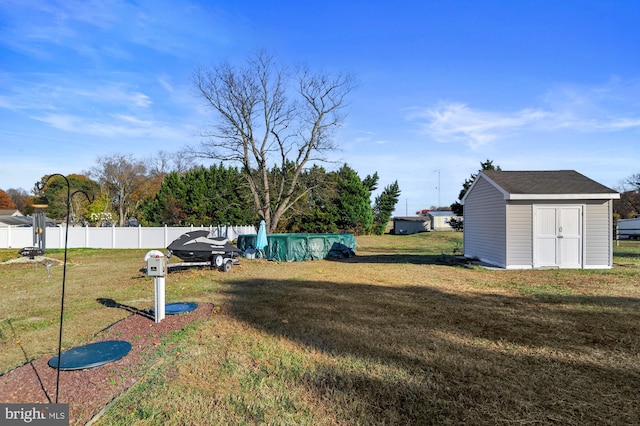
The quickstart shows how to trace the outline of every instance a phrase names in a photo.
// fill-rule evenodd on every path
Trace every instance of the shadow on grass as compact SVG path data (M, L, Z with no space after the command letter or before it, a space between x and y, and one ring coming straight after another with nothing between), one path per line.
M460 256L445 254L434 255L424 254L377 254L375 255L356 256L334 259L327 259L335 262L348 263L397 264L435 265L455 266L460 267L470 268L470 260Z
M386 424L492 423L555 422L570 424L639 424L640 419L635 400L640 390L640 369L636 360L640 346L640 316L637 298L555 296L552 302L537 298L490 294L450 293L424 286L389 287L364 284L342 284L327 282L249 280L232 284L229 308L232 315L258 329L325 352L342 361L336 364L321 366L307 374L303 382L322 400L345 402L342 414L349 421ZM408 259L403 255L383 258L396 261Z
M614 258L640 258L640 253L632 251L628 251L624 250L620 251L616 250L614 254Z
M150 319L155 320L155 317L149 311L143 310L138 309L138 308L122 304L112 299L108 298L97 298L96 301L102 305L109 308L114 308L123 309L136 315L139 315Z

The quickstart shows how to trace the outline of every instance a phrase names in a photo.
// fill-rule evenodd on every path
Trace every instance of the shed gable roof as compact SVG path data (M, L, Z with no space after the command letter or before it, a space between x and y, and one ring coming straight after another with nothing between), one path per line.
M619 193L573 170L543 171L500 171L488 170L479 172L478 177L483 177L504 194L505 199L517 200L554 199L619 199ZM471 187L467 193L471 192Z

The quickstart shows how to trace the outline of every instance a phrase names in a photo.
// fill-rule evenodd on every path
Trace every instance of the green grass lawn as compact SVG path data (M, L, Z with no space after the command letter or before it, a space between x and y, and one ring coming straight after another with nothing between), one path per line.
M490 270L460 262L461 233L430 233L406 236L358 236L358 256L344 261L318 261L283 263L244 260L228 274L203 268L183 271L167 276L167 302L188 300L215 303L215 316L172 336L173 344L160 351L154 369L113 403L97 424L314 424L640 424L637 396L640 392L640 243L626 241L616 245L613 270ZM67 282L68 314L65 320L65 347L91 340L94 333L129 314L96 303L100 297L143 310L153 305L153 283L140 272L144 250L71 250ZM43 265L1 265L0 286L4 296L0 303L2 310L0 372L9 370L31 358L56 352L61 266L52 267L50 279ZM0 251L0 259L15 256L8 251ZM61 259L61 251L47 254Z

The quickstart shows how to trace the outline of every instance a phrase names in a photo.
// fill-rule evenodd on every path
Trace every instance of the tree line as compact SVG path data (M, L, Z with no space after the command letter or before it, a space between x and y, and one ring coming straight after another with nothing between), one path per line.
M70 207L70 224L98 226L116 224L123 227L130 221L146 226L172 226L238 224L257 224L262 218L252 202L252 193L241 169L220 163L209 167L191 165L186 171L183 166L169 170L171 156L162 153L162 161L155 160L146 162L123 155L98 158L98 165L85 174L73 174L66 176L69 186L61 175L45 175L34 185L33 196L17 190L0 191L0 208L16 208L19 204L24 214L32 214L34 204L47 204L47 217L61 221L66 219L68 191L72 193L83 192L89 197L72 196ZM294 203L283 215L275 232L352 232L358 234L383 233L397 203L400 193L397 181L387 186L371 201L372 193L378 188L378 173L361 179L356 171L345 164L336 171L329 171L317 165L302 171ZM275 167L268 171L270 175L280 173Z

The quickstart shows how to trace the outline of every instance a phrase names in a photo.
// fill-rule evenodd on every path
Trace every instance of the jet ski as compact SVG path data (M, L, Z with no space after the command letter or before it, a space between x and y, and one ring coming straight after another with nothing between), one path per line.
M195 230L182 235L167 246L168 252L167 257L174 255L186 262L206 262L210 263L211 267L216 267L224 271L230 270L232 264L238 263L236 256L241 252L238 248L229 243L227 238L209 238L209 230Z

